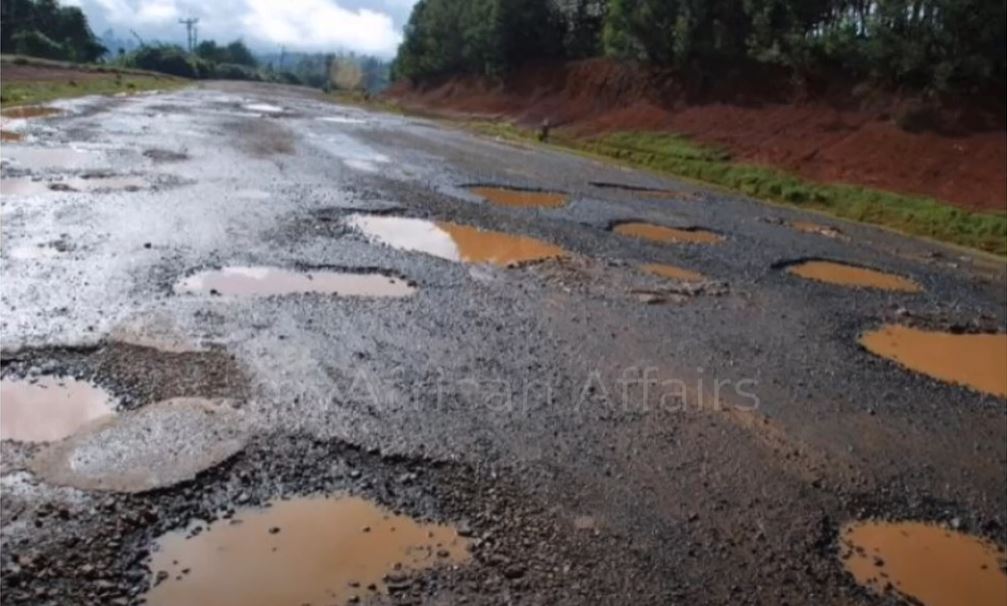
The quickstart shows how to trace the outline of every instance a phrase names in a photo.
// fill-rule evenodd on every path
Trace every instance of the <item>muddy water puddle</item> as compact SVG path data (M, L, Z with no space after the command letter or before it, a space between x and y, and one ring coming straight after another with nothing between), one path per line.
M568 196L564 193L490 186L476 186L468 188L470 192L500 206L504 206L520 208L558 208L564 206L568 200Z
M20 166L31 168L54 168L73 169L82 167L93 158L93 154L68 147L64 148L52 147L42 147L13 145L3 148L3 155L4 159L12 160Z
M790 223L791 227L801 232L813 234L835 239L843 236L842 231L834 227L818 224L813 222L801 221L795 221Z
M643 239L659 243L680 244L714 244L724 241L724 236L705 230L693 228L686 229L670 227L642 222L628 222L615 225L613 231L619 234Z
M863 334L859 340L860 344L874 354L893 361L909 369L946 382L962 384L982 392L1007 398L1007 334L959 334L937 331L932 331L894 324Z
M317 118L318 120L332 123L352 125L364 124L366 121L362 119L345 116L323 116Z
M370 239L399 249L424 253L454 261L469 263L484 263L502 266L509 266L569 255L565 250L557 246L534 238L481 229L449 222L397 217L369 215L354 215L349 218L349 225L361 231Z
M282 113L285 109L282 107L265 103L252 103L243 105L244 108L252 112L271 113Z
M377 273L356 273L332 271L309 271L301 272L263 266L246 266L242 267L228 267L200 272L182 279L175 287L176 292L203 293L245 297L315 293L330 295L364 297L405 297L413 294L417 290L407 280Z
M62 111L56 108L43 106L21 106L2 110L0 113L4 118L17 119L24 119L50 116L62 113Z
M917 522L858 522L844 527L840 535L843 564L859 583L877 593L885 593L888 587L927 606L1001 606L1007 603L1007 576L1001 569L1004 564L1004 553L993 544L981 539L933 525Z
M6 130L0 130L0 141L5 142L18 142L22 140L24 136L18 132Z
M112 396L104 390L91 383L68 378L52 377L43 377L36 380L20 379L0 379L0 438L27 442L45 442L63 439L96 420L114 413L115 402Z
M144 596L151 606L186 604L213 604L217 606L275 606L281 604L346 604L395 590L399 577L433 567L466 562L470 557L466 540L450 526L418 522L408 517L394 514L358 497L312 497L276 502L266 509L250 508L238 511L231 520L219 520L189 540L185 531L175 531L160 538L150 566L154 578L165 577Z
M660 277L673 280L685 282L701 282L706 280L705 276L699 273L669 264L661 264L654 263L642 265L642 269L647 272Z
M27 178L0 179L0 192L6 196L25 196L49 194L62 192L138 191L148 186L147 182L139 177L130 177L77 177L55 181L38 180Z
M828 261L811 260L789 266L786 270L790 273L809 280L854 288L870 288L889 291L914 293L922 290L919 284L907 278L900 276L863 267Z

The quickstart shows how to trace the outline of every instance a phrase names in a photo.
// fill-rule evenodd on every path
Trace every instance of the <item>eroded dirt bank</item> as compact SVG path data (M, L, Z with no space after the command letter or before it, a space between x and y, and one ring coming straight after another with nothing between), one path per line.
M440 83L416 87L399 85L388 94L408 107L436 113L507 117L533 127L545 119L575 135L588 136L617 131L669 131L728 150L735 159L782 168L814 180L856 184L902 193L929 196L972 210L1001 211L1007 209L1007 142L1002 106L991 100L932 105L917 98L884 94L850 83L798 85L776 73L741 73L696 74L689 83L665 72L624 65L605 60L591 60L561 65L528 66L499 83L461 76Z

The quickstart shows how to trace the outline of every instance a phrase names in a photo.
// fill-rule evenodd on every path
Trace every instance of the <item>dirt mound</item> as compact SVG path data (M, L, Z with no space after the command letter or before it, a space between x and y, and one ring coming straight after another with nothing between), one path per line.
M558 65L529 65L500 82L467 76L419 87L398 84L387 93L408 107L446 114L509 118L526 125L536 125L546 119L567 135L586 136L629 130L671 131L728 150L735 159L783 168L814 180L850 183L910 194L931 196L971 210L1000 211L1007 209L1007 138L1002 99L964 102L960 100L927 101L878 91L838 79L799 82L776 70L726 67L719 78L708 72L680 75L664 70L600 60L591 60Z

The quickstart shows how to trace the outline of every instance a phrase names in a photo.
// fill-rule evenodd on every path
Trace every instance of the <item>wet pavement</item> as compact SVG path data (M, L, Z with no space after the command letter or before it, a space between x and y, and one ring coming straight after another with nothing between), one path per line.
M0 587L10 604L250 603L296 584L298 603L886 604L910 596L927 604L945 603L910 583L880 583L873 553L863 569L849 553L853 523L894 519L960 533L996 550L1007 544L1007 411L1003 391L1007 292L1003 261L749 200L568 155L478 138L436 123L335 105L301 89L243 83L204 83L169 94L59 101L57 113L12 119L22 142L4 144L0 177L2 379L5 387L27 378L59 377L91 384L111 397L113 414L65 429L61 414L44 415L47 442L9 434L6 390L0 444ZM850 288L790 271L811 260L866 270L917 288ZM562 192L563 200L493 203L471 184L517 192ZM929 568L901 563L904 545L879 545L889 578ZM957 578L941 585L960 603L972 586ZM1005 574L984 560L983 582L999 588ZM125 187L72 187L97 179L129 179ZM417 534L392 539L391 520ZM937 540L931 552L960 553ZM307 529L297 519L324 519Z

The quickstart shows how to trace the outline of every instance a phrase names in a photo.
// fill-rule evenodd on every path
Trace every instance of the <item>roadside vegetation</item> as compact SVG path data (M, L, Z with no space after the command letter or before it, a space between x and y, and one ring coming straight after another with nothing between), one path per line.
M825 211L838 217L887 227L909 234L928 237L1002 256L1007 255L1007 215L976 213L952 207L932 199L904 195L851 185L814 183L773 168L734 162L726 151L698 145L674 134L647 132L618 132L584 139L550 136L550 143L563 148L615 160L627 165L714 184L751 196L782 204ZM517 141L530 142L538 140L535 131L500 122L479 121L468 123L469 128L481 133Z
M416 82L461 73L497 76L530 61L579 59L606 56L675 68L695 86L716 77L726 65L767 64L789 68L796 78L827 73L938 94L986 93L1004 99L1007 36L1004 3L987 0L675 0L574 0L558 3L535 0L420 0L413 9L393 70L395 76Z
M5 107L43 103L57 99L99 94L103 95L128 94L152 90L163 90L181 87L187 84L186 80L158 73L96 65L80 65L15 56L6 56L2 58L4 78L0 92L0 106ZM49 77L57 73L60 77Z
M55 0L3 0L1 5L3 19L1 52L8 55L55 60L90 66L87 70L127 68L158 72L186 79L226 79L259 81L312 86L320 89L377 92L386 87L389 81L389 64L374 57L352 53L286 53L258 56L239 38L223 45L211 40L200 41L190 52L176 44L116 38L110 29L101 39L93 33L83 12L77 6L62 6ZM118 82L93 79L88 84L89 90L82 92L81 84L35 83L27 87L38 93L15 92L19 96L34 97L40 99L79 94L117 92ZM137 81L132 84L139 89L147 83ZM14 99L13 90L7 97Z

